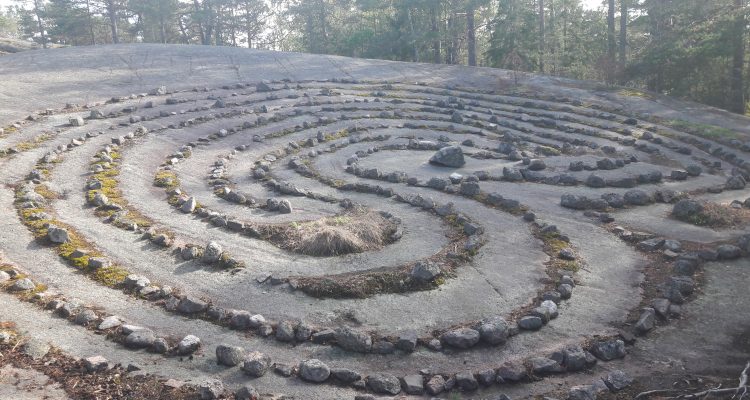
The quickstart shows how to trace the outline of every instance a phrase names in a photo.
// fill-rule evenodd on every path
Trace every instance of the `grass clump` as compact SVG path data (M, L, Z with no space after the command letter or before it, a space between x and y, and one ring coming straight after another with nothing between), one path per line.
M391 236L396 230L396 224L375 211L369 210L353 210L341 215L324 218L316 221L278 226L279 230L270 237L271 242L276 242L282 248L299 253L314 256L334 256L361 252L379 249L391 241Z
M167 170L161 170L156 173L154 180L154 186L161 187L167 189L173 189L179 186L179 182L176 175L173 171Z
M673 212L672 216L677 219L694 225L716 229L723 229L743 227L750 221L750 210L742 208L734 208L730 206L710 202L706 202L701 204L703 208L699 211L686 216L678 217Z
M675 129L681 130L689 133L709 139L739 139L741 135L729 129L713 125L695 123L683 120L668 120L665 124Z

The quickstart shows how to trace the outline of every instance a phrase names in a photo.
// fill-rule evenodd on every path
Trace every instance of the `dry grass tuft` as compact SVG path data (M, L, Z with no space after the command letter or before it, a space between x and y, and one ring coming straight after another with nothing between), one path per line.
M276 234L281 238L280 247L303 254L314 256L334 256L346 254L357 253L379 249L391 241L390 237L396 230L396 224L378 213L370 210L355 210L338 216L326 218L312 222L292 225Z

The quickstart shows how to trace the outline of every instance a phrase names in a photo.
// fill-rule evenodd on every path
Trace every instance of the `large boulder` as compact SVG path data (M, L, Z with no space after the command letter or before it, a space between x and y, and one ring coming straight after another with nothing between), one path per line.
M463 153L461 147L457 146L447 146L437 151L430 159L430 163L442 166L457 168L465 165L465 161Z

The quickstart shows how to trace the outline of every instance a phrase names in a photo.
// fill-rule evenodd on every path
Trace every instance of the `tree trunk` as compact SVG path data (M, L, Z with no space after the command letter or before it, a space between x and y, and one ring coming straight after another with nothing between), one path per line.
M607 28L607 52L609 67L614 66L615 58L616 47L615 30L615 0L608 0Z
M619 37L619 60L621 72L624 70L627 60L627 34L628 12L628 0L620 0L621 2L620 28Z
M734 0L734 10L737 14L734 23L734 34L732 38L733 59L730 80L731 84L730 91L730 99L729 110L739 114L744 114L746 109L745 100L744 79L743 75L745 52L745 39L746 23L744 11L744 4L745 0Z
M473 4L470 3L466 10L467 22L467 36L468 58L468 66L476 66L477 64L476 52L475 19L475 10Z
M95 45L96 44L96 40L94 30L94 26L93 21L90 4L90 0L86 0L86 7L87 17L89 28L89 32L91 40L91 45Z
M110 23L111 32L112 36L112 41L114 44L118 44L120 40L119 35L117 23L117 18L116 14L117 10L116 7L115 0L107 0L107 10Z
M42 19L41 0L34 0L34 12L37 18L38 27L43 48L46 49L47 47L47 39Z
M431 8L430 14L431 20L431 30L433 37L433 61L436 65L441 63L441 42L439 37L438 16L438 4L434 4ZM435 3L439 3L436 0Z
M544 4L544 0L539 0L539 16L538 14L539 22L539 44L538 53L539 71L544 74L545 71L544 59L545 43L545 19Z

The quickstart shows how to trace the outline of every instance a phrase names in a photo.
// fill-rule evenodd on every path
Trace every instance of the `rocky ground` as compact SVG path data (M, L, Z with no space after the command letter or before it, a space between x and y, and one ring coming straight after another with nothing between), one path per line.
M631 96L589 83L529 75L518 78L501 70L415 64L196 46L126 45L27 52L0 58L0 181L1 222L0 244L0 398L281 398L322 399L387 397L604 399L637 397L660 398L735 386L750 356L748 269L748 120L659 96Z

